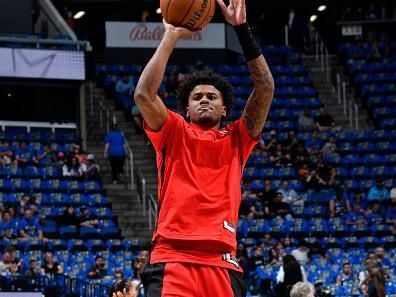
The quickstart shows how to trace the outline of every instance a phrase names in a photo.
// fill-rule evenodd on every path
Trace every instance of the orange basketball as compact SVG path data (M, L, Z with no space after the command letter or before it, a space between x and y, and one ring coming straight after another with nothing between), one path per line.
M201 29L209 23L213 16L215 11L216 5L216 0L160 0L160 6L162 14L166 22L175 26L179 27L183 27L193 31L196 30Z

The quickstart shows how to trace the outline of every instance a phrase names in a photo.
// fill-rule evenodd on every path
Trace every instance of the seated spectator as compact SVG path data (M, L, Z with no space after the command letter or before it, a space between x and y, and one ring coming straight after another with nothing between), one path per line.
M342 129L338 126L335 126L335 122L332 116L328 114L324 107L321 107L319 110L319 114L314 120L315 124L319 130L320 131L339 131Z
M343 262L343 267L342 274L336 277L336 285L343 286L348 283L358 283L358 279L356 275L353 272L351 264L349 262L345 262L344 264Z
M292 251L291 254L298 262L301 265L305 265L308 261L308 253L307 244L304 240L300 240L298 245L297 248Z
M311 259L315 256L319 256L321 257L320 260L324 265L326 265L327 259L327 254L325 250L318 242L315 242L311 244L310 245L308 253L308 259L313 260Z
M249 204L250 208L249 209L250 213L253 213L254 217L257 218L262 218L264 215L264 211L262 202L259 200L258 199L256 195L254 195L254 197Z
M22 168L19 165L18 161L15 158L10 164L5 167L5 173L8 177L13 176L22 176L23 174Z
M318 130L313 130L313 131L310 138L306 141L305 146L306 149L310 155L313 155L319 153L319 152L323 146L323 142L320 138L320 134L319 134Z
M35 259L31 259L29 262L29 266L27 270L25 271L24 276L27 278L36 278L40 276L41 275L40 270L37 266L37 260Z
M308 177L309 176L311 171L309 167L308 168L308 164L305 163L301 165L302 166L298 168L297 171L298 176L301 180L306 181Z
M2 213L2 219L0 222L0 236L4 239L13 239L17 237L17 227L14 219L13 219L9 210L4 210Z
M77 178L82 176L84 173L83 166L81 166L77 158L78 157L72 157L70 158L69 158L67 163L63 165L62 170L63 176L66 177L73 177Z
M13 260L12 262L12 256L10 251L5 251L3 254L2 259L0 262L0 275L2 276L6 276L9 274L13 275L17 275L19 271L17 263L16 264Z
M360 271L358 276L359 286L361 287L362 291L365 291L366 289L364 283L365 279L367 278L372 267L373 266L372 261L371 259L367 258L366 258L364 262L364 265L365 269L361 271Z
M89 208L85 206L82 206L80 209L80 215L78 218L79 222L81 227L88 227L97 228L99 225L99 221L96 215L92 213L91 212Z
M264 206L267 206L270 201L272 201L276 194L276 190L272 187L271 182L269 179L265 179L264 182L264 189L257 192L257 196L259 200L263 203Z
M143 129L143 118L139 109L137 105L133 105L131 108L131 114L132 120L134 124L136 133L139 134L143 134L144 130Z
M74 207L72 206L68 206L64 211L62 216L60 217L59 221L59 225L62 226L78 226L80 222L76 215L75 214Z
M35 164L37 167L39 164L48 165L55 161L55 153L52 149L50 144L46 143L43 148L38 149L40 150L35 151L35 153L32 159L34 165Z
M115 281L121 281L124 277L123 273L121 268L116 268L118 269L115 269L113 278L114 278Z
M140 274L144 265L147 261L149 257L149 252L146 250L141 250L139 254L134 260L132 266L133 264L134 278L141 280L141 276Z
M389 194L388 190L384 187L383 181L380 179L379 178L376 182L376 184L370 189L368 194L367 199L369 202L371 201L380 200L378 201L388 200L389 198Z
M310 117L309 110L310 109L305 108L304 109L303 113L300 114L298 118L298 125L300 130L310 130L314 129L315 125L314 126L314 121L312 117Z
M115 86L116 99L116 103L118 107L123 109L126 110L130 110L132 103L133 91L134 93L135 86L131 78L128 77L128 75L124 74L121 79L118 79Z
M386 223L390 225L390 229L393 235L396 235L396 201L392 201L391 205L389 206L385 217Z
M393 200L391 201L395 201L396 203L396 186L395 186L391 189L390 194L390 198Z
M88 276L89 279L101 279L107 276L107 270L105 267L105 265L104 260L102 256L96 256L94 265L89 269Z
M260 247L256 247L254 250L253 254L249 259L248 258L250 271L255 271L256 268L260 266L264 266L265 262L263 254L263 249Z
M53 256L52 252L48 251L46 251L44 255L44 258L43 263L41 267L41 274L44 275L50 275L61 274L63 273L63 269L61 265L57 262L54 262Z
M100 172L100 168L95 159L95 157L93 154L89 154L87 157L87 162L86 167L85 176L90 179L93 180L100 182L101 181Z
M21 141L18 148L15 153L15 159L17 162L18 166L22 167L22 168L26 166L31 160L31 154L28 149L26 141Z
M63 167L66 163L65 154L62 152L58 152L55 157L55 160L56 164L57 164L63 168Z
M351 196L350 199L346 200L346 204L347 210L348 212L352 210L355 204L358 204L360 208L361 209L365 211L367 208L367 202L361 190L357 189Z
M317 170L312 170L309 174L306 180L307 188L316 192L319 192L327 188L327 183L319 174Z
M30 209L26 209L25 213L23 218L19 220L19 238L26 240L39 239L45 241L43 242L48 242L48 238L45 238L42 231L41 227L37 219L33 217L33 213Z
M292 166L292 163L290 155L283 147L282 144L278 143L275 148L272 148L272 149L268 151L269 157L269 159L272 165L285 167L286 166Z
M283 199L282 202L284 202L290 205L303 205L304 203L304 201L298 197L297 192L294 190L289 188L289 185L287 180L286 180L282 182L282 186L281 187L277 192L282 194Z
M374 252L376 257L377 257L379 261L379 265L380 263L382 267L386 266L384 267L390 268L392 264L388 257L387 256L384 248L382 247L377 247Z
M108 297L121 297L119 296L126 297L136 297L140 296L138 291L139 286L141 281L135 280L130 281L129 279L122 279L120 280L116 280L116 281L110 288L107 294Z
M379 225L384 223L384 216L382 212L380 203L378 202L374 202L374 203L371 207L367 216L367 220L370 225L375 224Z
M346 216L346 223L348 226L357 227L361 227L368 224L364 211L362 210L358 204L354 204L352 211L348 212Z
M297 150L298 144L299 144L294 132L295 131L289 131L288 134L287 138L282 144L285 150L291 155L295 154L295 153Z
M339 191L337 192L336 192L335 196L332 197L329 202L329 215L331 218L336 217L341 217L346 213L347 209L347 204L344 198L343 192Z
M323 156L330 155L331 155L337 152L338 149L336 143L335 138L332 136L331 136L328 141L329 142L326 142L322 149Z
M266 264L267 265L274 267L278 267L281 266L281 258L278 254L278 253L275 248L271 248L268 253L268 260Z
M20 200L16 208L16 212L18 217L23 217L25 213L25 210L28 209L28 203L30 199L30 198L27 194L23 194L23 195ZM33 214L34 216L34 213Z
M275 197L272 199L273 200L268 202L268 206L265 209L265 213L266 215L270 215L271 217L280 216L285 216L290 213L289 205L286 203L282 201L283 197L281 193L276 193Z
M302 166L303 164L307 164L310 162L310 158L309 154L307 150L302 143L298 143L297 148L295 152L291 153L292 160L293 160L296 167Z

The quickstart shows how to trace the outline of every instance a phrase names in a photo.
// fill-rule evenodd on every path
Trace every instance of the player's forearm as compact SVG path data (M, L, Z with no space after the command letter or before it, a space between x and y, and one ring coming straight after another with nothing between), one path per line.
M165 32L164 36L160 44L155 53L149 62L146 66L141 75L135 90L135 100L154 100L164 76L167 64L170 56L177 42L177 38L169 32Z

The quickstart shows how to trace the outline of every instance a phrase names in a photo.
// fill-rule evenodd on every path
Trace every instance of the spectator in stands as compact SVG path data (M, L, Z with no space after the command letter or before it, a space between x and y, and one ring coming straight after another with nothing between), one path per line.
M269 265L273 267L277 267L281 266L281 258L278 253L276 249L275 248L271 248L268 253L268 260L266 264L267 265Z
M12 260L12 256L10 251L5 251L3 254L2 259L0 262L0 274L1 276L14 275L18 274L19 269L18 268L17 264L13 261Z
M62 173L64 177L71 177L78 178L84 175L83 167L79 162L77 157L74 156L69 158L68 159L67 163L63 165L62 169Z
M300 130L310 130L314 129L315 126L314 121L312 117L310 117L309 110L310 109L305 108L304 109L303 113L300 114L298 118L298 125Z
M363 211L365 211L367 207L367 202L363 195L362 191L359 189L357 189L353 194L352 192L351 198L346 200L346 204L347 210L348 212L352 210L355 204L358 204Z
M111 166L113 183L117 183L119 175L123 173L123 169L126 156L126 145L125 138L122 132L117 129L117 125L114 124L111 131L107 135L105 141L105 147L104 152L105 158L108 158Z
M301 198L300 200L296 191L290 188L289 189L289 184L287 180L284 180L281 187L277 192L282 194L282 202L284 202L290 205L302 205L305 203L304 202Z
M263 254L263 249L260 247L256 247L254 250L253 254L249 259L249 263L250 271L255 271L256 267L260 266L264 266L265 262Z
M368 276L365 280L364 282L366 290L365 292L364 290L364 296L371 297L385 297L386 295L385 280L385 275L383 270L378 268L374 266L373 268L372 266Z
M326 188L327 184L325 180L322 178L317 170L312 170L306 179L307 188L316 192L319 192Z
M396 235L396 200L395 202L393 198L391 205L389 206L385 217L386 223L390 225L390 229L393 235Z
M77 227L78 226L80 222L75 213L74 207L70 205L69 205L64 211L62 216L60 217L59 221L59 225L62 226L73 226Z
M22 239L26 240L39 239L43 241L44 242L48 242L48 238L45 238L42 231L41 227L37 219L33 217L33 213L30 209L26 209L23 218L19 220L19 226L18 224L19 232L19 237Z
M145 250L143 250L139 252L139 254L134 260L132 265L133 265L134 274L134 278L139 279L141 279L141 275L140 274L144 265L147 261L149 257L149 251Z
M321 151L322 152L324 157L328 155L332 155L337 152L338 149L336 143L335 138L334 136L330 136L329 140L326 142Z
M46 251L44 255L44 258L43 263L41 267L41 274L44 275L52 275L61 274L63 273L63 269L61 265L57 262L54 262L53 255L51 251Z
M267 134L267 136L264 142L265 143L260 142L260 145L264 151L268 152L275 150L278 143L277 136L277 134L275 130L271 130L269 134Z
M276 194L276 190L272 187L271 182L271 180L267 178L267 179L264 180L264 189L257 192L257 196L263 204L264 206L268 206L268 203L273 200Z
M264 215L264 211L262 202L257 198L257 195L253 195L253 199L252 197L250 204L249 202L249 210L254 216L254 218L262 218Z
M46 143L45 143L43 147L36 151L32 159L34 165L35 164L37 167L39 164L48 165L55 160L55 156L50 144Z
M357 276L353 273L351 264L348 262L344 262L343 265L342 275L337 276L336 281L336 285L343 286L347 283L357 283L358 281L358 280Z
M375 182L377 183L370 189L368 194L367 199L369 201L380 200L378 201L388 200L389 198L389 191L384 187L383 180L379 179Z
M95 159L95 156L92 154L88 154L87 158L87 162L86 167L85 176L91 180L94 180L99 182L101 181L100 172L100 168Z
M63 166L66 162L65 155L63 152L58 152L56 155L55 161L59 166Z
M114 276L113 277L115 281L121 281L124 277L123 272L121 268L116 268L114 272Z
M359 272L358 278L359 284L361 287L362 291L364 291L366 290L366 286L364 283L365 280L368 276L373 266L373 263L371 259L367 258L366 258L364 262L364 267L365 269Z
M310 155L313 155L318 154L323 146L323 142L320 138L320 134L319 134L318 130L313 130L313 131L310 138L306 141L305 146L306 149Z
M272 149L268 151L270 161L273 166L281 166L283 167L288 166L292 166L292 162L290 154L286 151L281 143L278 143L275 148L272 148Z
M377 247L375 250L375 255L378 259L379 260L379 264L381 264L381 266L390 267L391 265L391 263L387 256L384 248L382 247Z
M16 238L17 234L17 227L15 222L11 215L10 211L5 209L2 213L2 220L0 223L0 236L4 239L12 239Z
M88 227L97 228L99 225L99 221L97 216L91 212L89 208L85 206L82 206L80 209L80 215L78 218L79 222L81 227Z
M361 227L368 224L365 213L364 212L360 207L358 204L354 204L352 211L348 212L346 216L346 220L345 220L347 225L355 227Z
M381 206L379 202L374 202L369 211L367 216L367 220L370 225L377 224L375 225L380 225L384 223L385 222L383 213L382 212Z
M311 283L307 282L297 282L299 283L294 284L290 292L290 297L314 297L315 289L313 285Z
M333 118L330 114L328 114L324 107L321 107L319 110L319 114L314 120L316 126L319 131L340 131L341 129L340 127L335 125L335 122Z
M132 282L128 279L124 279L120 280L117 280L111 287L108 292L108 297L116 297L120 296L127 297L138 297L138 292L137 290L140 283L141 282L136 282L136 280L132 280Z
M347 203L344 198L343 192L339 191L337 191L333 197L329 200L329 215L331 218L336 217L341 217L346 213L347 209Z
M315 243L310 244L308 255L308 259L313 260L311 259L315 256L321 256L320 261L322 261L326 262L328 257L326 252L324 248L317 242L313 242Z
M19 165L19 164L18 160L14 159L10 164L6 166L5 171L5 173L9 178L13 176L19 176L23 175L23 173L22 169Z
M288 134L287 138L282 144L286 152L287 152L291 155L294 155L297 150L299 144L294 132L295 131L289 131Z
M283 202L283 197L281 193L276 193L276 194L272 200L268 202L267 206L265 208L265 214L271 216L271 217L280 216L284 217L285 216L290 213L289 205L287 203Z
M277 285L276 290L275 296L279 297L290 296L290 292L294 284L302 281L306 282L306 275L304 269L295 258L293 255L287 254L283 259L283 264L280 268L276 278Z
M88 276L89 279L101 279L107 276L107 269L105 268L105 264L104 260L102 256L96 256L94 265L89 269Z
M395 185L390 191L390 198L391 200L396 202L396 180L394 184Z
M142 134L143 132L143 118L139 109L137 106L138 105L133 105L131 109L131 115L133 123L134 123L135 131L138 134Z
M291 254L300 264L301 265L306 265L306 264L308 261L308 253L307 244L304 240L300 240L298 245L297 248L292 251Z
M117 106L125 110L130 110L130 109L132 105L132 97L135 87L135 86L132 79L127 76L129 75L124 74L121 78L117 80L115 87L116 98L116 102Z
M40 270L37 266L37 260L35 259L30 259L29 263L29 267L28 268L25 272L24 274L26 278L36 278L40 276Z
M15 159L20 167L22 167L22 168L26 166L30 160L30 153L28 149L26 141L21 141L18 148L15 153Z

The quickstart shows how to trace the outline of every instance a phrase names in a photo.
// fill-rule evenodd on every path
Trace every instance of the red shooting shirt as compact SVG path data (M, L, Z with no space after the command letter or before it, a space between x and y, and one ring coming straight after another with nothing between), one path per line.
M222 253L229 253L235 256L236 246L236 227L238 219L238 212L241 200L241 189L240 184L245 163L254 146L260 138L253 139L249 136L243 120L240 119L220 130L212 129L205 129L192 123L188 123L178 114L168 110L168 116L160 131L152 131L145 125L147 134L154 146L157 155L159 211L157 227L153 235L154 248L151 257L151 263L166 262L185 262L225 267L240 270L237 265L233 265L232 261L225 261Z

